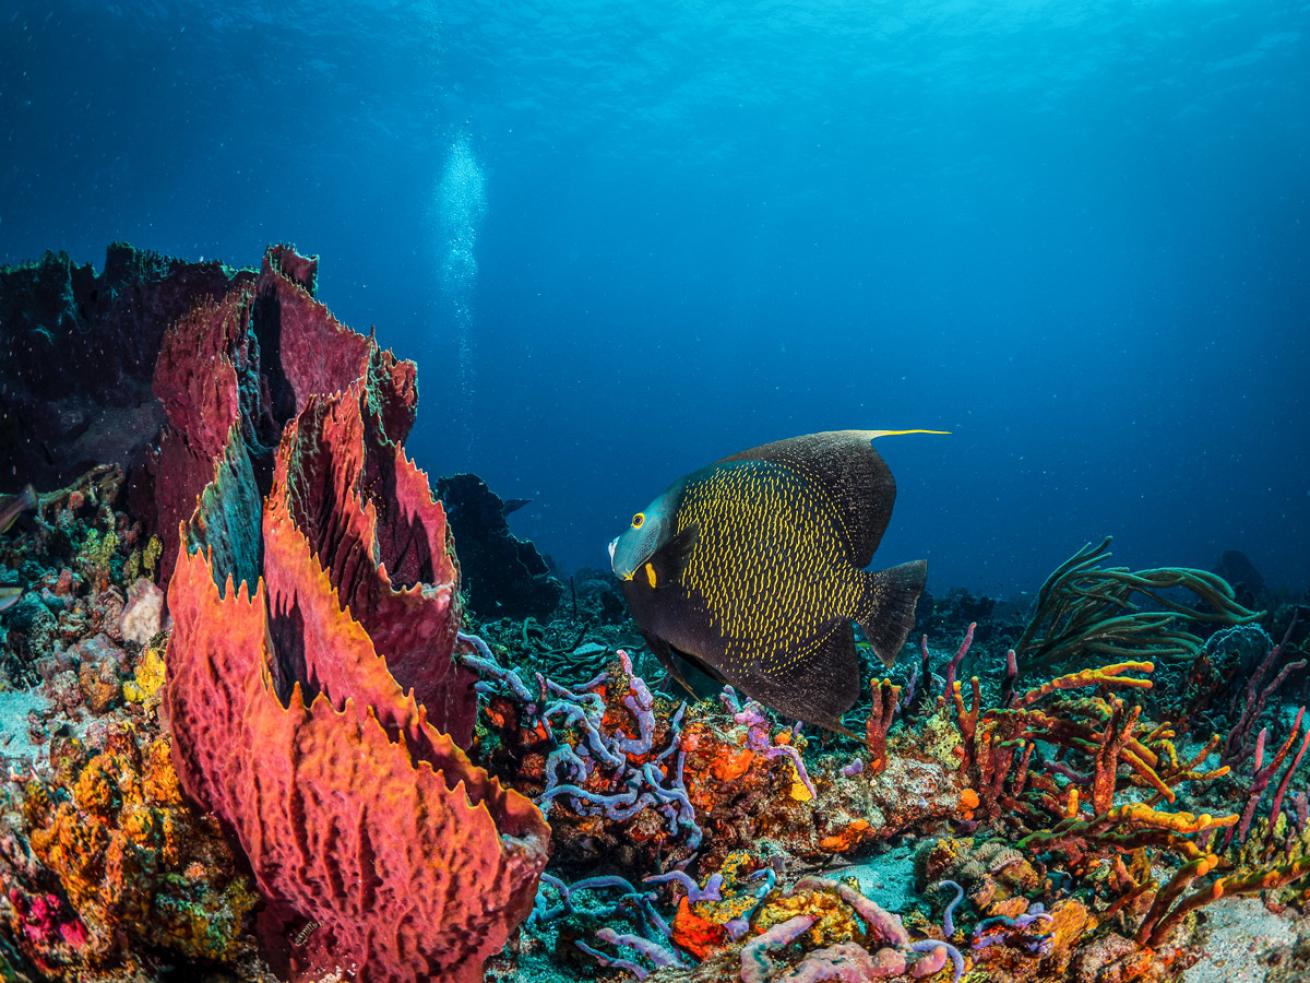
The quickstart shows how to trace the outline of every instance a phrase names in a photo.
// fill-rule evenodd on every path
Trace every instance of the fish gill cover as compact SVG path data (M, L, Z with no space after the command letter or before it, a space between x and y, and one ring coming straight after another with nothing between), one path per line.
M518 980L1297 980L1310 976L1310 734L1305 366L1310 358L1307 15L1302 5L1271 1L1129 5L827 1L734 7L593 2L343 5L17 3L0 18L0 284L0 972L5 979ZM952 436L877 442L899 484L894 522L887 487L792 459L762 493L643 505L738 448L852 427L934 427ZM880 568L901 572L895 617L867 603L869 531ZM794 660L816 638L827 658Z

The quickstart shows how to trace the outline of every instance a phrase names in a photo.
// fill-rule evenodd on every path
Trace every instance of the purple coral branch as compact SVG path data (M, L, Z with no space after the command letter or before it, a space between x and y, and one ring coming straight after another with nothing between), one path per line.
M630 812L625 811L630 807L634 806L640 798L637 789L631 788L624 792L608 794L593 792L572 784L559 784L545 791L539 799L537 804L547 816L554 799L561 795L567 795L577 800L585 801L603 808L607 817L613 821L624 821L640 809Z
M554 875L542 873L541 883L559 892L561 906L547 909L543 891L539 888L530 920L540 923L549 921L576 910L573 905L573 896L580 892L614 888L624 892L602 914L607 917L613 913L623 901L631 899L635 901L641 914L651 927L665 937L671 936L671 928L655 909L648 893L639 891L626 879L617 875L603 875L586 878L570 885Z
M676 883L683 887L690 902L717 901L722 899L723 874L716 872L710 877L703 888L683 870L674 870L644 878L642 883L651 884Z
M593 947L581 940L575 940L574 945L580 950L596 959L603 966L630 972L639 980L645 980L649 974L648 970L633 961L618 957L609 955Z
M586 735L588 745L593 755L599 760L612 767L622 767L625 763L622 757L610 749L596 724L581 706L562 702L551 703L543 715L543 720L549 725L552 717L562 714L566 725L579 724Z
M1271 805L1269 819L1271 826L1276 822L1282 810L1282 804L1292 777L1298 769L1310 743L1310 725L1307 729L1300 746L1292 761L1286 770L1280 782Z
M654 698L644 681L635 674L628 652L617 652L630 692L622 699L637 725L638 737L631 738L621 732L607 738L599 726L605 707L596 693L579 694L549 681L545 684L550 691L565 698L552 702L541 717L548 725L559 716L565 725L580 726L586 738L586 748L571 749L563 744L548 756L546 767L546 787L538 803L546 812L557 797L568 796L571 807L581 814L595 813L587 805L599 807L610 821L623 822L650 806L658 808L668 820L670 832L676 835L680 828L688 831L688 845L695 851L704 838L683 780L684 754L679 753L676 771L669 787L656 764L681 748L681 723L686 704L681 704L671 719L668 744L653 761L636 768L629 764L629 755L641 757L651 751L655 731ZM560 781L566 765L575 781L590 779L594 766L592 759L619 771L627 790L615 793L597 792L581 788L577 783ZM643 781L649 788L641 791Z
M643 679L635 673L629 654L624 650L620 649L617 654L624 672L628 678L630 693L623 698L623 703L637 722L639 734L637 738L629 738L620 734L616 739L616 748L622 752L638 756L646 754L650 751L655 725L653 710L653 696Z
M943 948L953 967L953 983L957 983L963 977L965 970L964 958L958 949L949 943L939 940L928 939L914 942L910 946L912 951L920 953L931 953Z
M773 926L754 938L743 947L740 957L741 965L740 978L743 983L765 983L773 974L773 961L768 954L769 949L785 946L793 942L812 927L817 918L811 915L799 915Z
M609 927L604 927L597 932L597 938L613 945L626 946L649 960L658 968L680 966L681 962L676 955L660 944L629 933L619 933Z
M545 767L546 787L548 791L560 783L559 774L560 768L566 766L572 769L574 781L584 781L590 776L590 769L587 762L580 758L571 744L563 743L547 756Z
M962 901L965 893L963 887L954 880L945 879L937 882L934 886L940 888L951 888L956 892L954 897L947 905L943 914L943 927L945 935L949 938L955 934L955 929L953 919L954 911Z
M771 892L775 889L777 881L776 871L771 867L763 867L750 875L746 880L750 881L763 878L765 883L755 892L753 904L739 915L724 924L732 941L737 941L749 931L750 920Z
M955 655L948 664L946 670L945 688L947 700L951 698L958 668L967 654L972 644L977 623L970 623L963 639Z
M793 763L798 777L808 791L811 798L815 798L817 794L816 790L808 775L803 761L797 749L790 745L776 745L762 750L763 757L769 759L780 756L786 757Z
M681 702L670 720L670 739L668 744L660 753L655 756L654 761L658 764L674 752L680 749L681 743L681 724L686 708L686 702Z
M1249 679L1238 721L1230 732L1220 756L1221 764L1235 765L1244 755L1245 743L1250 730L1263 712L1269 697L1276 691L1291 672L1307 666L1305 659L1286 664L1268 685L1260 689L1265 676L1280 659L1297 623L1297 612L1293 616L1283 637L1277 646L1272 645Z
M1223 844L1226 849L1236 835L1238 843L1245 843L1258 804L1274 773L1281 764L1288 750L1298 734L1305 711L1304 705L1298 710L1287 744L1277 752L1270 764L1262 767L1269 728L1262 728L1257 738L1253 760L1253 776L1246 803L1237 827L1229 827ZM1298 753L1292 768L1299 764L1302 753ZM1281 786L1280 782L1279 806L1281 807Z
M464 664L507 685L513 694L531 709L535 704L533 694L515 670L503 668L499 665L486 642L478 636L470 633L457 632L457 641L473 649L477 655L464 654L460 659Z
M575 703L590 705L593 710L603 713L604 709L604 703L599 694L587 691L581 692L576 692L546 677L542 676L545 686L549 692ZM595 684L588 684L589 687Z

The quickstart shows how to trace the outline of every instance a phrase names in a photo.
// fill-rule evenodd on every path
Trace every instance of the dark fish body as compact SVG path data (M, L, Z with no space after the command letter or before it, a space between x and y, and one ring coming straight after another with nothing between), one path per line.
M842 431L796 438L749 450L689 476L668 489L615 545L615 566L631 610L655 652L679 679L674 653L690 658L707 672L786 715L839 730L841 714L854 702L861 684L851 623L858 623L880 656L892 660L913 624L915 607L927 570L922 560L876 573L865 570L888 522L896 488L888 468L869 443L877 431ZM647 521L660 525L652 543L638 543Z

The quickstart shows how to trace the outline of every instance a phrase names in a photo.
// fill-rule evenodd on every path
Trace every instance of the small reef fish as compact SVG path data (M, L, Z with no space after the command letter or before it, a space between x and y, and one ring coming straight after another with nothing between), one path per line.
M612 568L647 642L673 678L691 691L677 664L677 655L787 717L842 731L841 716L855 702L861 683L851 622L857 623L879 657L890 665L913 625L916 604L926 579L926 561L914 561L877 572L866 571L890 518L896 489L892 473L870 442L882 436L945 431L847 431L811 434L771 443L736 454L675 482L641 512L609 547Z
M4 612L16 605L23 595L22 589L17 587L10 587L0 587L0 613Z
M33 486L29 484L19 494L8 497L0 506L0 534L6 533L23 512L36 508L39 503L39 497Z

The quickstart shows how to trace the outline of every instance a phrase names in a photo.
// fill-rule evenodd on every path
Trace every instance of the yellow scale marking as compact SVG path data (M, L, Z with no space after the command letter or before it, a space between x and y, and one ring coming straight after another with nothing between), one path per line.
M739 670L750 667L776 674L808 655L827 639L818 629L835 618L855 619L864 590L863 574L853 566L845 518L830 492L812 476L794 473L777 465L760 462L718 470L688 487L678 514L678 532L695 523L702 530L681 577L684 587L703 599L712 628L724 639L727 662Z

